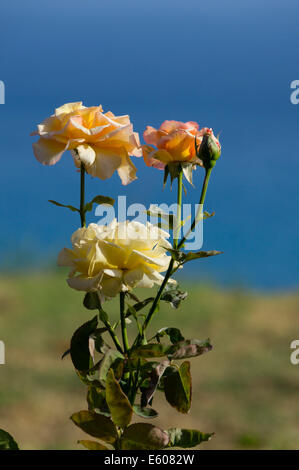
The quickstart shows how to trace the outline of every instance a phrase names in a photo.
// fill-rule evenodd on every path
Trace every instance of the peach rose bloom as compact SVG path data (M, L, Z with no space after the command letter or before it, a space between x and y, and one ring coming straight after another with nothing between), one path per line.
M63 153L67 150L71 151L76 166L80 167L82 162L85 166L86 172L93 176L102 179L110 178L113 174L117 170L123 184L125 185L136 179L136 169L128 155L141 156L138 133L133 132L133 126L128 115L116 116L110 111L103 113L102 106L88 107L83 106L81 102L64 104L55 110L55 114L43 121L31 135L39 135L40 139L33 145L33 152L38 161L45 165L53 165L59 161Z
M204 134L207 128L204 128L199 131L199 125L195 122L190 121L185 123L176 121L169 121L165 120L158 130L150 126L147 127L144 133L144 140L149 145L143 145L142 149L144 160L147 166L153 166L162 170L169 163L183 162L201 165L201 162L196 155L195 140L196 136L198 146L201 142Z

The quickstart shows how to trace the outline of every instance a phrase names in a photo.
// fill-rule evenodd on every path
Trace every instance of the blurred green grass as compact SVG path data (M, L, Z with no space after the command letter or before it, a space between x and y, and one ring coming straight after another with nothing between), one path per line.
M153 329L169 326L179 326L185 337L211 338L214 350L204 356L192 359L193 389L193 404L189 415L181 415L169 406L161 394L155 399L154 408L161 411L155 423L163 427L183 426L216 433L211 441L202 445L201 449L299 449L298 425L299 419L299 367L290 364L290 342L297 337L299 293L277 294L259 294L240 289L223 290L212 285L182 282L182 287L188 290L189 295L179 310L174 310L167 304L162 305L152 324ZM60 359L61 355L68 348L70 336L78 326L92 317L93 312L87 311L82 305L82 294L68 288L63 274L51 273L14 275L0 278L0 338L6 345L6 364L0 366L0 427L12 433L22 449L78 449L77 441L83 435L68 419L74 411L85 408L85 388L75 375L69 358ZM115 319L118 311L115 301L107 303L107 309Z

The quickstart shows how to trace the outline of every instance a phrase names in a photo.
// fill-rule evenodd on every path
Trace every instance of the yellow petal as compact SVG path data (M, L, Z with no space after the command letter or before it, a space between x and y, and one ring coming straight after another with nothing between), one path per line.
M99 273L97 276L90 278L83 276L82 275L67 279L67 282L70 287L76 290L89 292L90 291L94 291L98 290L103 274Z
M142 279L144 275L144 271L140 268L136 268L125 273L124 276L124 281L126 284L127 285L132 288L136 286Z
M113 243L109 243L108 241L104 240L99 240L98 243L99 246L108 263L112 266L122 267L124 264L127 258L127 254L123 248Z
M53 165L59 161L62 155L66 149L66 145L57 141L40 138L37 142L33 144L33 152L37 160L41 163L45 165Z
M86 168L87 173L95 177L99 177L99 178L104 180L110 178L118 167L122 164L122 156L118 155L116 151L106 149L102 149L95 146L93 146L96 155L95 158L94 163Z
M172 155L167 151L163 149L160 149L155 152L154 152L150 155L153 159L154 158L167 165L169 162L173 161Z
M101 282L101 292L104 296L108 298L112 298L116 296L122 289L122 283L121 279L117 278L112 278L104 276L103 280Z
M96 157L96 153L92 147L86 144L82 144L84 145L79 145L74 152L77 152L77 158L84 164L88 166L93 164Z
M60 266L73 266L73 262L74 256L72 250L68 249L69 248L65 248L61 250L58 256L57 265Z
M117 171L121 180L123 185L126 185L137 179L136 174L137 169L130 159L128 155L126 155L122 160L122 162Z
M82 109L82 102L74 102L72 103L67 103L63 105L56 109L55 110L55 116L59 116L63 114L67 114L79 110L77 109Z

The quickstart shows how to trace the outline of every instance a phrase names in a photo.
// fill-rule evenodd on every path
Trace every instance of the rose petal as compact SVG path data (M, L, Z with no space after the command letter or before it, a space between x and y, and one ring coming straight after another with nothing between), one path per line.
M75 102L71 103L67 103L55 109L55 116L61 116L61 115L73 112L83 108L82 103L83 102Z
M121 180L123 185L126 185L137 179L136 174L137 169L130 159L128 155L126 155L126 156L122 158L122 162L120 166L118 168L118 174Z
M95 153L95 159L92 165L87 167L86 170L90 175L97 177L104 180L111 177L115 171L121 165L122 161L122 157L117 154L117 150L115 151L109 149L103 149L93 146Z
M111 298L115 297L122 289L122 280L119 278L113 278L104 276L103 280L101 282L101 293L105 296L103 297Z
M144 132L143 136L145 141L147 144L157 146L157 144L159 137L160 137L158 132L157 129L154 128L150 126L147 126L145 131Z
M66 149L66 145L57 141L40 138L37 142L33 143L33 152L37 160L44 165L53 165L57 163Z
M84 145L79 145L74 152L77 153L76 158L79 158L82 163L88 166L93 164L96 157L96 153L92 147L86 144L82 144Z

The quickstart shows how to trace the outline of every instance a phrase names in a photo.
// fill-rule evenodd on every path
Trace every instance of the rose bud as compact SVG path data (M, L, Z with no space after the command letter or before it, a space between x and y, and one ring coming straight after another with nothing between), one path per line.
M214 135L212 129L206 129L201 142L200 146L196 145L197 155L202 161L205 169L209 169L214 167L217 161L221 154L221 146L218 139Z

